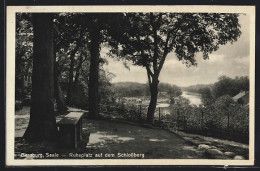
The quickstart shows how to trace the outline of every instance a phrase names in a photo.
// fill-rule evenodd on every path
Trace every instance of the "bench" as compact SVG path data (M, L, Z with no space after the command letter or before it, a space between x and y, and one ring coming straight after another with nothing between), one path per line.
M63 147L77 148L78 141L82 140L82 117L84 113L82 112L71 112L65 116L59 121L58 120L57 124L59 135L59 144Z

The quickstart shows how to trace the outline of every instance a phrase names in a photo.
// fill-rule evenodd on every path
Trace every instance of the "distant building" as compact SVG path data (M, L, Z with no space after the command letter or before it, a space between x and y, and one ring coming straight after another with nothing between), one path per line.
M234 95L233 100L240 104L249 104L249 92L247 91L243 91L241 92L235 96Z

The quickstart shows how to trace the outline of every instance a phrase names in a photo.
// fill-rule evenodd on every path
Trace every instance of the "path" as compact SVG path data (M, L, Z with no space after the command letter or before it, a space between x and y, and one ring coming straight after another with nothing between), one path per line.
M100 158L104 158L106 154L111 154L110 158L120 158L117 153L126 154L140 154L138 158L143 158L147 159L151 158L158 159L162 158L167 159L188 159L193 158L197 159L206 158L203 151L198 150L196 146L192 145L177 135L164 130L148 128L139 126L132 125L115 121L95 120L83 119L83 141L76 150L63 150L51 149L41 144L37 146L24 143L21 139L22 136L29 122L29 108L25 107L25 108L16 112L16 128L15 134L18 139L15 144L16 150L16 156L19 157L22 152L27 153L37 153L42 151L53 152L62 152L64 158L67 158L69 153L89 153L96 154L101 153L104 155ZM131 156L126 156L122 158L131 158ZM88 136L90 132L90 136Z
M145 158L156 158L175 159L206 158L201 151L197 150L196 146L191 145L183 139L177 135L164 130L148 128L137 126L127 124L114 121L102 121L86 120L83 126L84 128L89 130L90 134L89 143L87 144L87 148L91 149L95 148L104 154L107 153L115 154L116 153L129 153L144 154Z
M83 141L81 141L78 148L73 150L71 149L60 149L59 146L54 148L44 144L29 144L25 142L21 138L27 128L29 120L29 107L26 107L16 112L15 121L15 131L16 141L15 146L16 158L23 158L20 153L44 153L42 152L56 153L56 152L62 155L56 158L79 158L79 156L69 156L70 153L77 154L94 154L91 156L85 156L82 158L96 158L94 155L103 153L98 158L121 158L118 153L127 155L122 158L132 158L131 155L138 154L137 158L154 159L204 159L208 158L231 159L236 155L241 155L248 159L248 146L242 145L238 143L206 137L190 134L178 132L178 135L162 129L152 128L125 123L114 120L91 120L84 118L83 121ZM71 108L70 110L79 110ZM105 156L106 154L110 154L110 156ZM225 151L227 154L223 155Z

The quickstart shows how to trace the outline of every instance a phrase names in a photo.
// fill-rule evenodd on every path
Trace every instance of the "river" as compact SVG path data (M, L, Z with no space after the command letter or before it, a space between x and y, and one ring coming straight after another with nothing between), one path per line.
M198 106L198 105L202 104L201 95L198 93L193 93L185 91L184 90L182 96L190 100L190 104L193 104Z
M182 96L190 100L190 104L198 106L202 104L201 95L198 93L193 93L185 91L184 90ZM160 107L160 113L163 115L168 114L170 113L170 109L169 105L171 104L163 102L162 103L158 102L160 103L157 103L157 107L155 112L155 116L158 116L159 110Z

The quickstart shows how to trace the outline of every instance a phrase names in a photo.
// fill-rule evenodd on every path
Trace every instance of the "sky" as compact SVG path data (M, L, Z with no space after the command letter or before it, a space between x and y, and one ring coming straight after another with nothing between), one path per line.
M185 64L178 60L174 53L169 53L166 59L160 74L159 78L160 82L168 83L177 85L183 87L199 84L210 84L214 83L218 80L219 76L224 75L234 78L236 76L249 76L249 53L250 49L249 30L249 16L244 15L240 15L239 18L240 28L242 33L238 40L232 44L228 43L220 47L217 51L210 54L208 60L204 60L201 53L198 53L195 58L198 64L197 66L192 66L188 68ZM104 65L104 69L114 74L115 76L112 80L113 83L118 82L132 82L147 83L147 76L146 69L140 66L136 66L129 64L130 70L124 66L122 61L118 61L109 57L105 57L108 61L108 65Z

